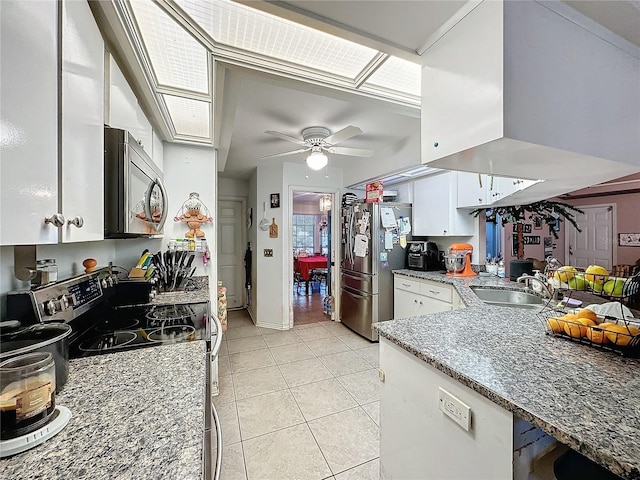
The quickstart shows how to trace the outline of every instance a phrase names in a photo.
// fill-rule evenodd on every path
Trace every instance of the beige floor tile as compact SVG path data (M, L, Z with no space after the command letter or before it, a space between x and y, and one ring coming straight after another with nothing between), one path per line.
M380 427L380 402L376 401L368 404L362 405L362 407L365 411L376 424Z
M323 380L334 377L331 373L317 358L310 358L310 359L279 365L280 370L289 387L293 387Z
M224 337L222 341L218 355L221 356L226 356L228 355L228 351L226 337Z
M315 356L311 350L304 343L287 345L269 348L277 364L284 364L307 359Z
M284 379L277 366L273 366L239 373L234 376L234 387L237 400L248 398L288 388L287 384Z
M292 330L287 331L282 331L277 333L265 334L263 337L266 343L270 347L274 347L279 346L299 343L303 340Z
M335 476L335 480L380 480L380 468L379 459L375 459L341 473Z
M332 321L327 322L321 322L320 325L324 328L331 332L334 336L346 335L353 332L349 328L345 326L340 322Z
M243 326L235 328L229 328L226 333L227 337L227 341L234 339L255 336L260 336L261 334L260 330L256 326L250 325L252 326Z
M221 471L220 476L222 480L246 480L246 474L244 457L242 445L240 442L232 445L223 444L223 448Z
M304 418L292 394L287 389L238 401L237 404L241 435L243 441L255 437L276 431L291 426L299 424L304 422Z
M262 336L252 336L233 339L228 339L228 349L230 355L237 353L245 352L250 351L267 348L267 346Z
M231 369L229 357L228 355L224 356L218 356L218 376L220 377L224 376L231 375Z
M340 335L338 338L346 344L353 349L357 349L364 348L370 346L375 345L375 343L371 342L367 339L357 334L353 333L349 333L344 335Z
M379 401L380 396L379 392L380 384L378 373L378 369L370 369L363 371L341 376L337 379L342 385L360 405L370 403L375 401ZM236 386L236 397L238 395Z
M311 349L316 356L320 356L332 354L350 350L350 348L336 337L332 335L331 337L314 340L306 341L306 345Z
M230 360L233 375L241 372L274 365L276 364L269 350L267 349L263 349L261 350L257 350L239 353L230 355Z
M295 330L298 335L305 341L310 341L333 336L333 334L328 330L320 325L316 323L309 328Z
M288 428L243 442L244 453L248 480L286 480L290 479L319 480L331 477L331 472L307 425L303 424Z
M371 367L364 359L352 351L348 351L319 357L320 361L324 364L331 373L336 376L340 376L370 369Z
M243 316L239 317L228 312L227 326L228 330L248 326L253 326L253 322L250 317Z
M216 405L216 410L218 414L222 434L223 444L225 446L240 442L240 433L236 402L220 405Z
M324 416L355 407L357 403L347 391L335 378L329 379L292 388L291 391L306 420L309 421Z
M235 402L235 392L233 384L233 378L230 374L229 376L225 376L219 377L218 381L219 387L219 394L212 397L214 404L217 406L232 402Z
M363 348L360 348L353 350L373 367L378 368L380 363L379 360L379 344L375 344L373 345L367 346Z
M307 422L334 475L379 457L379 428L361 408L359 407Z
M306 330L304 329L314 328L318 326L318 322L311 322L307 323L304 323L296 324L293 329L295 331Z

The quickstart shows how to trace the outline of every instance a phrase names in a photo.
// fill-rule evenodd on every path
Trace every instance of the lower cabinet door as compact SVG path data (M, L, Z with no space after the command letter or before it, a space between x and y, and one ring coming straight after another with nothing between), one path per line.
M394 319L407 318L420 315L418 299L422 296L400 289L395 289L394 296Z

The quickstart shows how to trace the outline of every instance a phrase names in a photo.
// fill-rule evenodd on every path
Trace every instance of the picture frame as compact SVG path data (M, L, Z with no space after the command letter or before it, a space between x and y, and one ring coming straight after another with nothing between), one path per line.
M542 218L540 217L535 217L533 220L533 226L534 230L541 230L542 228Z
M640 247L640 233L619 233L619 246Z
M273 193L271 194L270 195L270 204L271 208L280 208L280 194L278 193Z

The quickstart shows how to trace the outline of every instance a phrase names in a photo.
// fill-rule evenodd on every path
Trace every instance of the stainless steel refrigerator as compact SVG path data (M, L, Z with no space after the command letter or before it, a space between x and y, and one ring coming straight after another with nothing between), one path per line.
M406 243L404 249L402 243L411 239L411 235L407 232L411 222L411 204L399 203L368 203L360 202L342 207L341 273L340 292L340 318L343 323L357 333L372 341L378 341L378 336L371 328L374 322L389 320L393 318L393 277L392 270L405 268L406 256ZM392 227L395 220L396 228Z

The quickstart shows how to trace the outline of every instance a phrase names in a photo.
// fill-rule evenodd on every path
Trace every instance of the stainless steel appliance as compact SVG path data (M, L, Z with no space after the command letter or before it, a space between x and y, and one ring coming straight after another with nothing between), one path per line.
M219 420L210 396L218 394L218 362L217 357L222 337L222 326L216 317L212 315L209 301L176 301L175 291L165 303L162 295L155 296L152 303L125 306L119 295L119 279L108 267L97 271L47 285L34 290L21 292L10 292L7 297L7 317L20 322L21 326L36 325L43 323L64 322L72 328L69 337L69 357L73 358L114 353L132 349L153 347L167 344L201 340L206 342L206 372L207 378L205 403L206 409L203 443L210 453L204 456L206 478L219 478L222 447ZM208 285L196 276L183 281L182 289L193 293L198 290L205 291L204 297L208 297ZM125 288L125 296L129 297L129 289Z
M405 250L401 245L401 236L410 241L410 234L403 233L411 220L411 204L397 203L370 203L358 202L342 206L341 280L341 306L340 317L342 322L357 333L372 341L377 341L378 335L372 331L371 325L375 322L393 319L393 269L405 268L406 256ZM395 220L396 227L392 227ZM404 218L410 221L405 223Z
M440 258L440 253L437 246L434 242L424 241L409 241L407 249L407 258L406 267L411 270L426 271L439 271L445 269L443 261Z
M163 175L148 155L128 131L108 127L104 128L104 145L105 149L104 164L105 198L105 238L147 237L162 234L165 221L167 217L168 199L163 183Z

